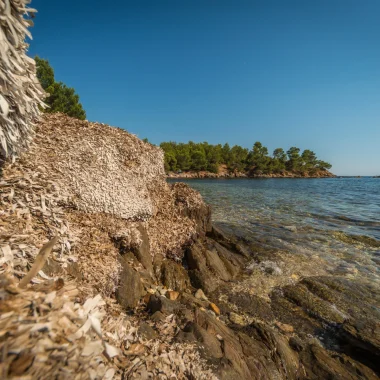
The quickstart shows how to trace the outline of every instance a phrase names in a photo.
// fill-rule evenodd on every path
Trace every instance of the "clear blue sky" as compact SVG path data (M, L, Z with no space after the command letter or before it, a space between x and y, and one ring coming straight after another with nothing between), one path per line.
M103 122L126 129L157 144L163 141L207 141L211 143L228 143L251 147L258 139L272 151L279 146L287 149L291 146L314 150L319 157L332 163L334 173L341 175L380 175L380 0L280 0L276 1L172 0L99 1L95 0L33 0L31 6L38 9L29 55L47 58L55 69L56 78L75 88L79 94L89 120Z

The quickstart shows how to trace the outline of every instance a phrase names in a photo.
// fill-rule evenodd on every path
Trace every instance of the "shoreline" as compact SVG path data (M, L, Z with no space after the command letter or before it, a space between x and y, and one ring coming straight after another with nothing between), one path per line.
M340 177L329 172L325 173L319 173L315 175L303 174L292 174L288 173L284 175L280 174L266 174L257 175L259 174L250 175L243 173L218 174L209 172L189 172L178 174L172 172L166 174L166 179L270 179L293 178L303 178L307 179L322 178L340 178Z

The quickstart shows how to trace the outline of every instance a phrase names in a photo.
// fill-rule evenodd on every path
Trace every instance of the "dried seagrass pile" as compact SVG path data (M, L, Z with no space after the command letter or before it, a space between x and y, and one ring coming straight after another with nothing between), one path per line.
M196 235L195 220L184 214L183 209L196 210L204 205L200 195L184 185L169 186L164 179L162 154L159 149L143 142L124 131L100 124L80 121L60 114L44 115L38 127L34 143L16 162L7 164L0 179L0 347L3 359L0 363L1 376L31 378L88 378L97 379L120 378L157 379L214 378L191 346L173 343L177 327L175 317L169 317L159 326L155 326L160 332L158 339L148 341L139 336L138 327L144 315L135 314L127 316L113 298L119 279L118 251L111 238L120 234L131 247L142 243L136 223L142 223L148 231L151 255L181 257L181 247ZM55 236L59 237L45 265L55 268L53 274L40 270L25 290L16 285L30 270L42 245Z
M27 45L25 41L26 36L31 37L28 27L33 24L31 19L27 18L27 14L33 14L36 10L27 8L28 0L0 0L0 157L9 157L20 153L30 143L33 132L33 126L32 122L39 114L39 106L43 106L43 99L45 95L35 75L35 61L26 55Z

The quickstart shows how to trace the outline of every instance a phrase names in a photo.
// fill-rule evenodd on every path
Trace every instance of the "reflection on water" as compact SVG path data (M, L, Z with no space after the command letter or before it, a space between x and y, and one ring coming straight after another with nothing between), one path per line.
M378 281L380 276L380 179L370 178L331 178L327 179L244 179L226 180L222 179L182 180L200 191L206 201L212 206L214 222L227 225L250 240L257 242L263 247L309 256L319 255L339 274L347 268L351 275L354 267L358 275Z

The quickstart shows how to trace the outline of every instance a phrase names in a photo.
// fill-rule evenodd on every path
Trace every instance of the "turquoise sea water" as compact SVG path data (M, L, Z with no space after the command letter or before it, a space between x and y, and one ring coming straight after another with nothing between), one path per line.
M264 247L307 256L320 255L330 268L335 268L337 273L354 273L376 281L380 280L380 178L330 178L326 179L201 179L181 180L199 191L207 202L213 207L213 221L230 228L235 232Z

